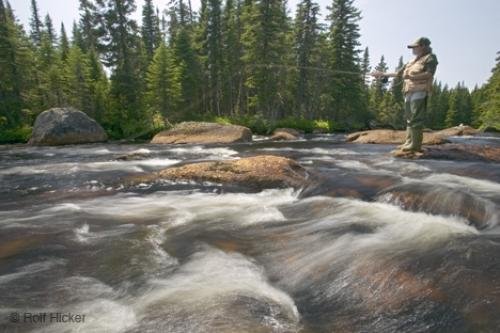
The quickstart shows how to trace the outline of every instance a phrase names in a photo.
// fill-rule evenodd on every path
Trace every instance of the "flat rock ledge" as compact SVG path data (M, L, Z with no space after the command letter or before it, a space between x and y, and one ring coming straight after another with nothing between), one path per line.
M406 131L381 129L357 132L348 135L346 139L348 142L368 144L400 144L404 142L406 137ZM423 141L423 145L436 145L446 143L448 143L448 137L452 136L473 135L479 133L479 131L469 126L458 126L438 131L424 132Z
M427 147L423 148L422 152L406 152L398 150L393 151L392 154L395 157L413 159L437 159L446 160L469 161L500 163L500 147L494 147L486 145L453 144L445 144L440 146Z
M164 144L201 144L224 143L251 142L252 140L252 133L250 129L246 127L237 125L228 125L206 122L182 122L182 123L175 125L172 129L161 132L154 136L151 143Z

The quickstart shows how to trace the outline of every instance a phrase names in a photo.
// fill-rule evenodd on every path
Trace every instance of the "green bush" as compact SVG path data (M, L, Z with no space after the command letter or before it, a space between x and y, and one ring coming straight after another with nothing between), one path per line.
M250 116L246 115L246 116L231 117L225 116L208 116L202 120L224 124L231 124L244 126L250 128L254 134L270 134L277 128L291 128L304 131L306 133L311 133L317 130L328 133L334 130L342 130L331 121L318 119L319 120L311 120L303 118L289 117L277 120L273 122L266 119L259 115L254 115Z
M32 128L28 126L18 127L20 128L10 129L0 129L0 144L15 143L25 143L30 139L32 131Z

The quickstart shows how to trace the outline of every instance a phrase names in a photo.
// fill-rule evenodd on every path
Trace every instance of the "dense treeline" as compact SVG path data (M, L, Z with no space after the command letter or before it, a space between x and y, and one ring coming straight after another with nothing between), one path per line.
M202 0L199 12L192 11L190 0L172 0L168 8L160 10L153 6L152 0L146 0L142 9L142 21L140 25L130 17L137 10L134 0L79 0L80 19L71 26L71 37L63 24L57 31L49 15L41 16L36 0L31 0L32 13L28 32L18 21L8 1L0 0L0 141L25 141L37 114L51 107L72 106L85 112L103 125L112 138L131 138L150 133L174 122L185 120L211 120L241 123L262 132L274 126L293 126L311 130L316 127L332 130L350 130L377 126L403 128L403 99L400 77L387 84L367 79L371 69L368 48L361 53L359 39L360 13L351 0L333 0L326 17L326 25L319 22L319 5L311 0L303 0L298 4L294 17L288 13L286 0L208 0ZM441 128L462 123L500 128L500 58L488 83L470 92L462 83L453 88L436 83L430 102L428 128ZM387 72L388 65L383 57L375 68ZM404 65L401 58L398 67Z

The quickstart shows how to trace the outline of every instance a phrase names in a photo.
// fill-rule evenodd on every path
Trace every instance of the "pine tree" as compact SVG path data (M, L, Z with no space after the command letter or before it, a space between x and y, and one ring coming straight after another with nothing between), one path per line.
M48 42L51 43L52 46L55 46L56 42L56 37L52 21L48 13L45 17L45 33L47 34Z
M158 27L157 17L155 14L153 5L152 0L146 0L143 6L142 11L142 26L141 30L142 34L142 38L147 56L149 61L151 60L154 52L158 46L160 40L160 36L158 36Z
M73 45L77 45L81 50L85 49L85 45L80 28L76 22L74 20L72 28L72 36L71 40Z
M78 46L85 52L86 52L92 49L98 52L103 51L103 46L100 42L100 39L103 38L106 30L103 14L97 8L93 1L89 0L80 0L79 10L80 14L79 28L80 34L78 41ZM97 0L97 2L101 7L101 8L105 6L105 0Z
M66 100L67 105L72 106L88 114L92 117L96 116L93 114L89 84L89 68L87 60L83 52L77 45L73 45L69 51L66 63L64 77L64 81Z
M284 58L286 50L287 19L283 11L283 5L281 0L255 0L247 3L243 16L243 27L244 31L242 37L244 52L242 58L246 72L245 86L247 90L248 105L250 113L259 115L272 121L276 120L285 111L280 89L286 84L286 62Z
M393 79L391 87L391 90L395 100L397 102L402 104L404 102L403 89L403 84L404 80L403 80L402 76L398 76ZM394 71L398 72L404 65L403 59L402 55L399 59L399 60L398 64Z
M451 127L459 125L460 121L459 98L458 89L455 89L451 92L449 102L449 107L447 111L446 116L445 124L447 127Z
M201 69L193 44L188 27L180 27L172 43L175 63L179 70L179 79L181 84L181 88L180 119L192 119L198 116L199 111L203 109L202 105L200 105L200 101L202 101L201 86Z
M354 0L333 0L332 5L327 7L330 12L326 19L330 22L329 33L329 51L328 67L334 75L329 85L330 90L328 95L332 112L330 118L348 128L363 126L363 122L367 118L363 95L363 80L361 70L359 64L359 29L360 11L353 5Z
M395 103L393 107L395 112L393 126L396 128L401 129L406 127L406 122L404 118L404 104L403 85L404 81L402 76L396 76L392 81L390 92L393 98ZM394 71L398 72L404 66L403 57L400 57L397 66Z
M111 106L108 122L112 135L125 136L130 136L143 131L151 125L150 120L144 114L141 85L142 74L140 71L142 67L141 60L141 47L137 23L129 17L136 9L134 0L101 0L98 4L100 12L102 13L106 28L104 51L106 65L113 68L110 90Z
M97 51L91 49L86 54L88 66L88 70L89 89L92 101L91 114L93 114L95 120L101 123L105 123L105 116L108 109L109 91L109 83L106 74L97 54Z
M31 0L31 8L32 12L30 20L31 36L33 43L37 46L41 45L42 29L43 27L39 14L38 6L36 0Z
M370 90L370 99L369 103L371 112L373 116L380 124L388 124L387 119L389 119L389 115L381 115L381 104L383 100L387 90L387 82L381 79L373 80ZM382 54L380 61L375 68L376 71L385 73L389 69ZM388 112L387 103L385 112Z
M65 28L64 23L61 23L60 42L59 40L60 48L61 59L63 62L66 61L69 51L69 43Z
M500 130L500 52L497 52L496 65L492 71L492 75L489 79L486 85L482 88L484 95L484 100L479 107L479 117L481 121L483 127L489 127L496 128L496 130Z
M226 0L222 17L222 59L223 63L221 77L222 75L223 95L222 107L225 114L234 115L241 113L241 107L238 102L242 87L243 81L241 70L242 63L241 62L242 51L241 38L241 27L240 23L241 15L241 8L240 1L236 0L236 6L234 0Z
M296 94L296 101L295 105L296 111L296 116L302 117L313 118L312 102L314 85L313 81L316 77L316 71L313 67L319 66L318 57L318 42L320 30L320 26L318 22L319 5L311 0L304 0L298 4L295 22L295 40L297 73Z
M369 49L370 48L366 47L363 53L363 56L361 66L361 71L363 75L365 85L368 85L368 75L371 70L370 63Z
M23 118L22 109L29 106L31 97L29 93L32 68L31 61L32 57L27 38L21 28L16 25L13 13L5 7L3 0L0 0L0 129L10 128L11 129L21 126L23 122Z
M177 110L181 96L181 85L179 81L179 72L175 65L173 56L163 41L155 52L154 57L148 70L147 79L147 89L146 96L148 107L154 114L158 114L165 118L176 118L176 116L172 117Z
M222 51L221 10L221 4L220 0L207 0L207 15L206 24L203 45L204 50L202 54L206 54L205 69L208 78L207 83L208 92L207 96L208 100L208 112L211 114L222 115L221 103L222 101L222 64L223 66Z

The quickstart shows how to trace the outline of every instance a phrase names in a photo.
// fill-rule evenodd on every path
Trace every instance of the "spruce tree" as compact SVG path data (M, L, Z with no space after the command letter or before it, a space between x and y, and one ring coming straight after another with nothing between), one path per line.
M206 38L203 42L203 47L207 50L202 53L206 54L205 69L208 78L207 82L208 94L208 112L217 115L222 115L221 103L222 101L222 67L223 63L222 54L222 42L221 19L221 0L207 0L207 17L205 31L206 29Z
M497 52L496 65L492 71L492 75L489 79L486 85L482 88L485 98L479 107L479 117L481 121L483 127L490 127L495 128L500 131L500 52Z
M89 87L92 103L91 114L93 114L95 120L100 123L104 123L107 110L108 110L109 90L109 82L103 67L100 61L96 50L91 49L86 54L88 66L88 73Z
M146 96L147 102L150 112L161 115L164 119L179 118L174 114L177 110L181 96L181 85L179 81L179 73L170 50L166 46L164 42L161 42L154 55L154 57L149 67L147 75L147 85Z
M153 5L152 0L145 0L142 10L142 25L141 30L143 43L144 45L148 60L152 59L154 51L155 51L159 44L160 36L158 36L158 24Z
M458 89L454 89L450 94L449 102L449 106L446 115L445 126L450 127L457 126L460 122L460 105L459 94Z
M287 19L283 10L283 4L281 0L257 0L247 2L243 17L243 30L242 39L244 50L242 57L246 73L245 86L247 90L248 105L250 113L259 115L272 121L276 120L285 110L280 89L285 85L287 68L285 59L286 49Z
M370 48L366 47L363 53L363 55L361 65L361 71L363 75L365 85L368 85L368 79L369 81L368 75L371 70L370 63L369 49Z
M38 47L41 43L41 41L43 25L40 18L38 7L36 0L31 0L31 12L32 10L30 21L30 28L31 38L33 42Z
M328 67L334 75L329 85L329 97L331 113L329 118L339 123L345 127L350 128L364 126L363 122L367 118L363 95L363 79L359 63L359 27L358 23L361 17L360 12L354 5L354 0L333 0L331 6L327 7L330 12L326 19L330 23L329 32L329 50Z
M10 128L11 129L21 126L23 122L23 116L22 111L24 107L29 107L31 99L30 91L32 72L32 56L28 41L22 29L16 25L13 13L6 8L3 0L0 0L0 129Z
M380 124L387 124L388 115L381 115L381 104L383 100L387 90L387 82L381 79L373 80L370 90L370 100L369 104L372 115ZM382 54L380 61L375 68L376 71L384 73L388 71L388 67ZM386 104L386 112L388 112L387 103Z
M235 115L241 113L241 108L238 102L242 87L243 79L241 68L242 65L241 60L242 51L241 38L241 4L240 0L226 0L222 17L222 59L223 63L222 68L222 93L223 97L222 106L225 114L230 115Z
M66 100L66 104L76 108L88 114L89 116L94 117L89 86L89 68L87 60L83 52L77 45L73 45L69 51L65 66L64 81Z
M97 2L102 8L103 12L100 12L94 2L90 0L80 0L79 10L80 12L79 30L80 34L78 42L78 46L85 52L86 52L92 49L98 52L104 51L100 39L104 37L106 28L103 16L105 9L105 1L101 0L97 0Z
M181 91L179 120L192 119L199 116L199 112L203 109L202 101L202 91L201 70L197 55L194 49L192 39L189 31L189 27L180 27L173 42L173 52L176 65L179 69L179 80L181 84Z
M318 42L320 30L320 26L318 22L319 5L311 0L304 0L298 3L295 21L295 45L296 57L297 75L295 92L296 101L295 105L296 111L296 116L311 118L313 117L312 102L315 87L313 82L316 77L316 71L314 67L319 66L318 51Z
M51 43L52 46L55 46L56 42L56 37L52 21L48 13L45 17L45 32L47 35L47 36L49 43Z
M151 124L149 120L143 113L141 77L140 39L138 35L138 27L135 21L129 17L136 11L135 0L101 0L98 4L104 20L106 29L104 48L104 53L106 65L114 69L111 76L110 99L111 108L107 123L112 126L111 131L113 135L130 137L147 129Z
M60 49L61 59L62 61L66 61L69 51L69 41L66 32L65 28L64 23L61 23L60 40L59 39Z

